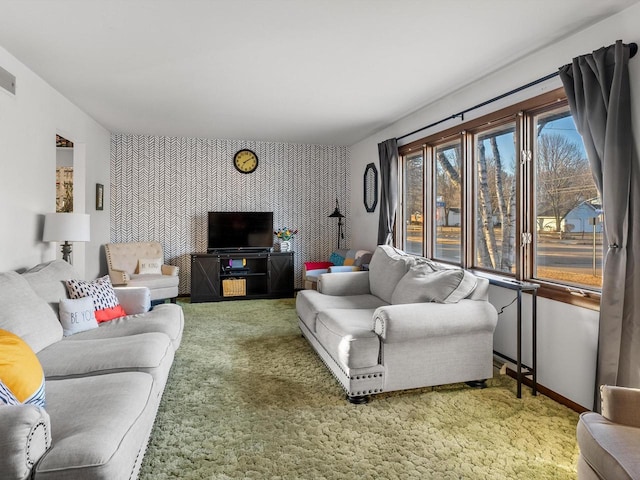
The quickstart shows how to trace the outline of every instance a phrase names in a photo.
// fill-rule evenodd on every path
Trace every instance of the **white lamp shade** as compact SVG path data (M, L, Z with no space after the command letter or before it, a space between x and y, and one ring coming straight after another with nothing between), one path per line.
M90 214L68 213L46 213L43 236L43 242L63 241L72 242L86 242L90 241Z

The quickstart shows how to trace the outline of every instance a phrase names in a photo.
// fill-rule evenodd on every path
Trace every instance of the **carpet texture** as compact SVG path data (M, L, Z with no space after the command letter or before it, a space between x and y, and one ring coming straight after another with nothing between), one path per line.
M478 390L459 384L377 395L366 405L350 405L340 387L299 332L293 299L240 301L205 304L182 303L185 314L184 337L167 384L142 468L140 479L480 479L575 479L578 450L575 437L578 414L543 396L532 397L528 388L523 388L523 399L515 398L515 381L499 374L488 382L490 388Z

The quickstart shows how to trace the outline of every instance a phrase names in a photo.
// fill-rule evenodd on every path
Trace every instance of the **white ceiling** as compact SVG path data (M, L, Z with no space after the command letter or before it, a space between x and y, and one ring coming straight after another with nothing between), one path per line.
M110 131L175 136L351 145L386 126L403 116L519 58L632 5L636 0L171 0L0 0L0 44Z

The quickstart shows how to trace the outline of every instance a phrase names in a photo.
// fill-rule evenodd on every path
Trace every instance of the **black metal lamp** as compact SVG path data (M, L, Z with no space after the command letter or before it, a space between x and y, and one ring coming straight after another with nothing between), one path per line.
M339 207L338 199L336 199L336 206L334 212L329 215L328 218L338 218L338 232L337 245L337 249L340 249L340 242L341 238L344 239L344 235L342 231L343 224L341 219L345 218L343 214L340 212Z

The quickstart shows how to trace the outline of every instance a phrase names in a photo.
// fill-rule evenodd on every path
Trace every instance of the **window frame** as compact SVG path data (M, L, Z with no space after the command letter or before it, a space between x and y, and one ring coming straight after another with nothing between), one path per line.
M424 178L423 183L423 255L443 263L458 265L472 270L539 284L538 296L594 310L599 310L601 289L573 285L537 278L533 275L536 249L535 188L535 166L532 160L535 149L535 117L547 111L566 107L568 102L563 88L559 88L432 134L399 147L400 164L399 187L401 192L398 212L401 221L405 222L404 200L404 160L406 156L415 155L419 149L422 153ZM477 241L475 223L477 216L477 168L473 151L476 136L486 130L506 123L515 123L515 215L515 274L477 266L475 249ZM461 262L455 263L434 257L436 239L433 226L435 222L435 176L436 168L434 154L438 146L452 142L457 136L460 140L462 149L461 170ZM399 221L396 225L396 245L402 248L407 244L403 228L398 228ZM531 242L523 241L523 234L530 234Z

